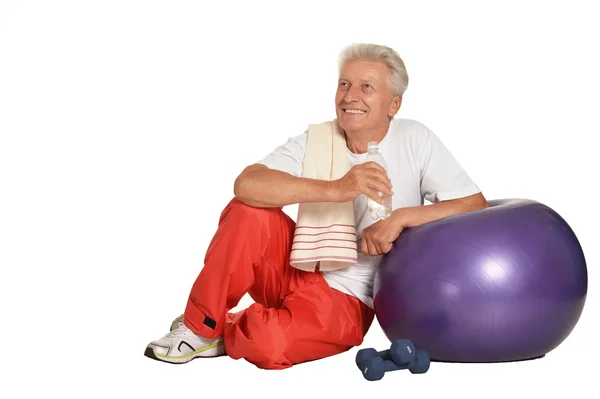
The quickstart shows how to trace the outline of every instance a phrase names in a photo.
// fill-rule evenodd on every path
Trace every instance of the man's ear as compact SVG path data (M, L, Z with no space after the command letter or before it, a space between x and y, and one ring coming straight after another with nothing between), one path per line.
M402 96L394 96L391 103L390 108L388 112L389 117L394 117L400 109L402 101Z

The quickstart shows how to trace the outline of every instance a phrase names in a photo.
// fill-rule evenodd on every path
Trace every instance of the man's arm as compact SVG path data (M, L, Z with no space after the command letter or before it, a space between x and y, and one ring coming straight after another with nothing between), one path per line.
M363 230L360 249L363 254L372 256L384 254L390 251L394 242L405 228L414 227L443 218L464 213L482 209L490 207L482 193L478 193L460 198L442 201L426 206L409 207L396 209L389 218L378 222Z
M234 195L241 201L253 207L281 207L296 203L311 202L334 202L335 190L331 181L309 179L297 177L285 172L269 168L261 164L255 164L249 166L239 175L234 184Z
M490 206L482 193L477 193L466 197L443 201L427 206L422 206L402 208L397 209L393 213L394 222L401 230L405 228L414 227L443 218L459 214L483 209Z
M359 195L364 194L382 204L384 200L378 196L378 192L384 192L389 195L394 194L391 190L391 183L384 169L380 165L370 162L353 166L342 178L333 181L317 180L298 177L285 172L269 168L261 164L252 165L246 168L235 181L234 192L236 198L248 205L255 207L282 207L290 204L316 202L346 202L351 201Z

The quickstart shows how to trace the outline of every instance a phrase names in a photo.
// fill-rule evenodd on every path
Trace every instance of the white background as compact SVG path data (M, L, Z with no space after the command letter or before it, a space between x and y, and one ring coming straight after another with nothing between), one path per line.
M225 396L272 398L407 396L478 398L565 396L591 397L597 395L598 325L597 265L599 260L597 202L599 161L594 142L600 132L598 39L600 31L592 2L500 2L362 1L275 2L125 1L1 1L0 6L0 278L2 386L13 397L39 396L76 397L192 397ZM165 334L172 319L181 313L223 206L231 199L234 180L241 170L311 124L333 118L338 52L351 42L376 42L394 47L405 60L411 81L398 117L420 120L440 137L490 199L515 197L535 199L559 212L577 233L588 260L590 291L582 319L566 341L542 360L510 364L472 365L434 363L426 375L392 372L379 382L366 382L354 364L356 350L282 371L264 371L240 359L200 359L179 367L144 358L145 344ZM389 345L376 322L362 346L385 350ZM285 208L295 218L295 207Z

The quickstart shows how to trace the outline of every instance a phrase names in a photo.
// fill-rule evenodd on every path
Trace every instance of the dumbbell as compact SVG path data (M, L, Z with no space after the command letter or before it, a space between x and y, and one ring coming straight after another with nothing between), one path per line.
M374 381L382 379L385 373L384 372L408 369L413 374L419 374L426 373L430 366L430 359L427 352L420 350L416 350L413 357L409 363L397 364L393 361L385 358L385 350L384 353L384 358L377 355L378 352L364 352L363 358L359 367L362 373L364 378L370 381ZM369 353L373 355L369 357L365 356Z
M413 360L415 352L415 348L412 342L407 339L400 339L392 342L390 349L378 352L374 349L370 348L359 350L356 356L356 363L359 369L363 369L362 363L373 357L379 357L385 360L390 360L397 364L405 364L409 363Z
M427 372L430 366L430 359L427 352L420 350L416 350L415 355L411 362L399 365L390 360L385 360L378 356L371 357L363 362L361 370L363 375L366 380L373 381L381 380L386 372L408 369L413 374L422 374Z

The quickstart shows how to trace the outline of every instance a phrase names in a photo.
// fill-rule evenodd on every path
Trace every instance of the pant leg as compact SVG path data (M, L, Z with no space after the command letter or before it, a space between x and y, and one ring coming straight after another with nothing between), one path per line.
M205 265L192 287L185 312L185 324L196 333L208 338L215 338L223 334L228 355L236 359L243 358L261 368L270 369L288 368L292 365L341 353L361 343L373 319L373 311L355 298L331 289L321 274L301 271L288 264L295 224L281 209L262 209L249 207L234 198L222 213L217 231L210 244L205 259ZM234 314L228 312L236 305L246 292L257 302L242 311Z
M374 311L356 298L330 288L320 273L308 273L294 269L292 278L289 282L288 292L279 308L267 308L259 304L254 304L245 310L229 315L224 332L225 345L228 355L235 359L244 359L262 369L284 369L297 364L339 354L361 344L374 318Z
M237 305L246 292L258 303L268 307L278 307L281 303L283 288L288 286L286 280L290 279L289 256L293 238L295 222L279 208L256 208L248 206L234 198L222 212L216 232L208 248L204 261L204 266L193 285L188 299L184 315L185 324L197 334L207 338L216 338L222 334L227 312Z

